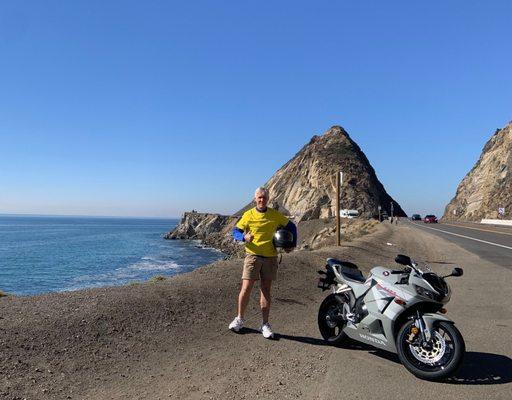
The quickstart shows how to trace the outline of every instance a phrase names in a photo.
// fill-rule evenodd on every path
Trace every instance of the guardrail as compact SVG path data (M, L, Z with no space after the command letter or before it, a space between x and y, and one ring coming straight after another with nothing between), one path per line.
M481 222L483 224L502 225L508 226L512 226L512 220L507 220L489 219L482 219Z

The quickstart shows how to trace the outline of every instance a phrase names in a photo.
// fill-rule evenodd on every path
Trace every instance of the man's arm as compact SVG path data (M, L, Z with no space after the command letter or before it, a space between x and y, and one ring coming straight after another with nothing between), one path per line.
M235 241L240 241L245 242L243 230L235 226L233 229L232 234L233 237Z
M234 227L232 231L232 235L235 241L238 241L245 242L245 233L244 233L247 227L247 212L242 215L242 216L237 222Z

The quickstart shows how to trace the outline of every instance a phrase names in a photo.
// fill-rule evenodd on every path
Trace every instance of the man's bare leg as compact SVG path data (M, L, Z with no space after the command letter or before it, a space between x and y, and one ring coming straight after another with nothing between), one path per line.
M239 294L238 305L238 317L242 318L243 319L244 318L244 314L247 307L252 289L256 280L243 279L242 282L242 286Z
M272 280L261 280L260 295L260 305L262 314L262 318L263 324L268 323L271 301L271 288Z

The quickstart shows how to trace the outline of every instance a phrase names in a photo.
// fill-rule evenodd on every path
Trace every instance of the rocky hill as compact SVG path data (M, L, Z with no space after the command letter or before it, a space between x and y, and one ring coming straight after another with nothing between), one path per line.
M377 177L374 170L365 155L344 129L339 126L334 126L321 136L314 136L295 156L276 172L264 186L269 189L270 195L269 205L287 215L291 215L297 221L331 217L335 215L336 173L343 171L343 182L341 192L341 209L357 209L363 217L370 218L378 214L379 205L390 214L391 201L394 203L394 215L406 216L398 203L390 197ZM253 206L252 202L237 213L238 216L245 210Z
M295 156L276 172L264 186L269 189L270 195L269 206L278 210L297 222L332 218L335 214L336 173L343 170L343 182L341 192L341 208L358 210L362 218L370 218L377 215L379 206L389 214L392 201L394 206L394 215L406 216L399 204L388 195L365 155L344 129L338 126L334 126L321 136L314 136ZM205 243L231 254L240 252L240 247L235 246L229 234L237 219L245 210L254 206L252 201L231 217L214 214L190 212L185 214L180 224L165 237L169 239L201 239Z
M502 129L498 129L484 147L481 156L470 172L466 175L457 188L456 195L446 207L443 218L445 220L462 220L475 221L485 218L499 218L498 209L505 208L505 215L500 216L505 219L512 219L512 121Z

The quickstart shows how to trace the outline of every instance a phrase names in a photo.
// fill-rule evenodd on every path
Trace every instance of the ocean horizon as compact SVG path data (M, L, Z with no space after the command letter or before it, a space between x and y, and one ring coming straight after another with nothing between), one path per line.
M202 247L199 241L187 240L166 240L162 237L179 223L179 218L140 217L0 214L0 290L10 295L34 295L51 292L70 291L94 287L115 286L144 281L156 275L171 276L191 271L198 267L225 258L219 250Z

